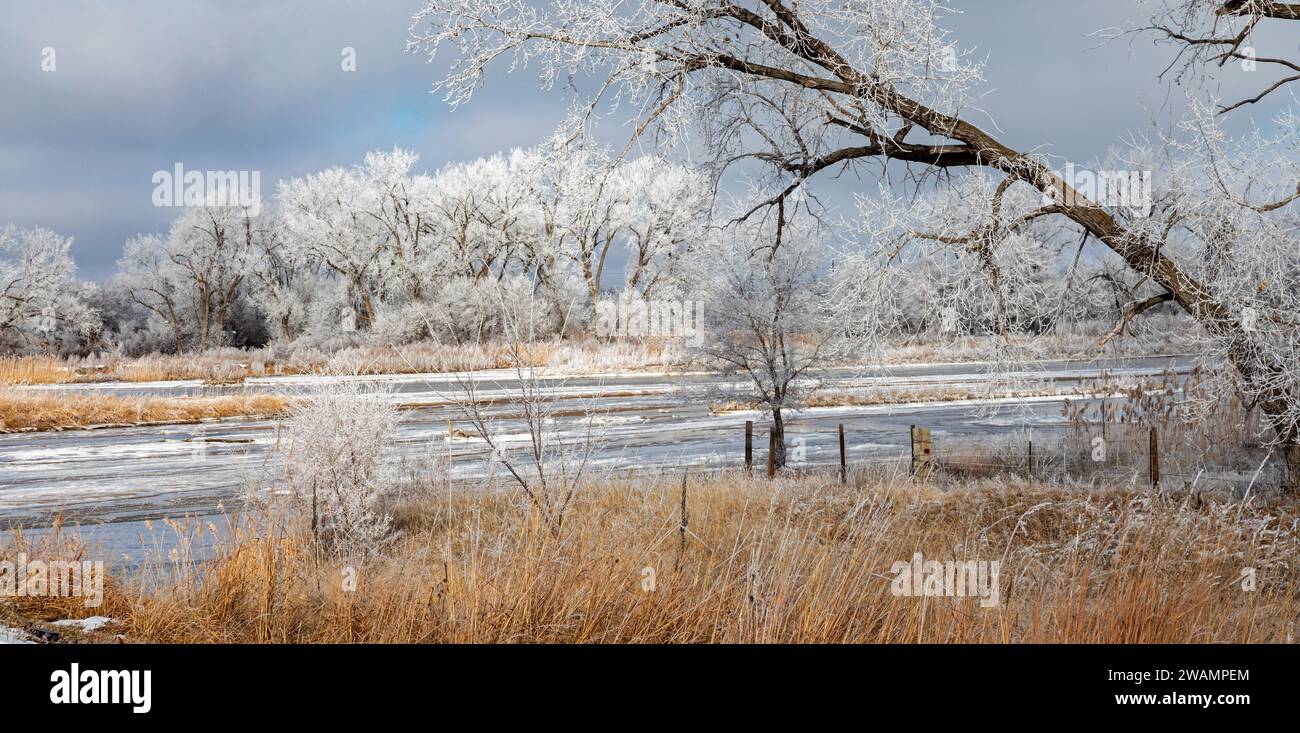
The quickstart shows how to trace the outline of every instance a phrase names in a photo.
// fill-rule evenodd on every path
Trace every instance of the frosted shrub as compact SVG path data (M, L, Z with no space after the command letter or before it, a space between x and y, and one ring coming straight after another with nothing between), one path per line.
M434 334L430 327L440 320L434 307L424 302L414 302L382 308L378 314L368 339L374 344L408 344L430 339Z
M345 384L323 392L297 411L289 422L285 476L288 487L310 513L314 536L325 538L339 552L346 555L373 555L392 539L391 518L380 509L381 498L396 484L396 473L382 462L383 446L391 440L399 420L396 405L383 394L363 385Z

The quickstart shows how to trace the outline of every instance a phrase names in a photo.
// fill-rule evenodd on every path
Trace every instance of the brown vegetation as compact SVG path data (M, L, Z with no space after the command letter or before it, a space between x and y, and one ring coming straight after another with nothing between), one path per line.
M289 410L291 399L278 395L256 394L211 397L140 397L73 393L55 390L36 391L0 388L0 432L36 431L176 422L190 422L235 417L265 418L283 415Z
M126 641L202 642L1291 642L1300 608L1295 505L1217 504L1121 490L1088 491L1004 482L981 482L945 491L881 477L845 487L814 477L770 482L732 474L690 481L683 523L679 479L606 480L585 489L556 536L509 493L432 493L394 507L402 537L379 557L363 561L329 557L311 545L309 531L293 522L273 535L257 521L237 522L215 559L196 572L183 549L152 565L145 580L115 582L97 613L116 618ZM891 593L892 565L920 551L928 559L1001 561L999 604L986 608L975 598L897 596ZM75 603L24 598L14 610L39 621L88 614ZM215 528L175 523L173 528L193 541ZM1252 567L1258 586L1248 592L1240 579ZM355 568L356 590L347 591L349 568Z

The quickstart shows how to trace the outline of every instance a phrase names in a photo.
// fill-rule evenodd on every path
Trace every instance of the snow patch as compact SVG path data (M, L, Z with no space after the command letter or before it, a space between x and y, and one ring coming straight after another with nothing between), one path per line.
M97 631L103 628L108 624L113 623L113 619L101 616L94 616L82 619L66 619L53 622L53 625L64 627L78 627L84 633L89 633Z
M22 630L0 625L0 645L9 644L32 644L35 643L27 639L26 633Z

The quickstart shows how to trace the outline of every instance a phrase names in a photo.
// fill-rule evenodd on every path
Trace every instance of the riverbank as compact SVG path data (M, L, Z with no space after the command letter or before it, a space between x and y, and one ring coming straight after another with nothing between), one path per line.
M610 342L591 338L523 343L447 344L423 342L395 345L361 345L329 353L311 349L272 347L245 350L228 348L193 354L156 354L134 357L98 354L65 358L37 355L0 357L0 385L87 384L118 381L136 383L195 380L214 385L236 384L255 378L312 374L392 375L466 372L517 367L542 367L578 374L700 368L680 342L653 338L635 342ZM1171 316L1154 316L1142 333L1098 345L1111 324L1095 323L1078 324L1028 343L1006 344L995 336L932 334L897 339L878 353L860 356L870 362L896 366L947 363L978 363L1013 346L1017 360L1081 360L1101 358L1142 358L1164 354L1183 354L1191 352L1193 330Z
M1168 643L1293 642L1300 604L1296 505L1202 501L1118 488L1084 489L997 479L939 488L887 476L854 476L848 486L817 475L769 481L733 473L685 481L678 477L596 480L582 487L556 532L508 488L485 492L408 494L390 507L398 536L370 557L340 557L313 543L308 525L291 517L249 522L220 543L201 574L186 564L184 544L134 578L111 577L102 608L84 609L79 599L21 598L0 606L0 624L38 630L51 620L94 615L114 619L100 631L75 634L77 641L326 643L419 642L724 643L728 642L1003 643ZM947 567L971 568L970 593L956 594ZM85 553L64 535L48 552ZM177 524L191 538L208 530Z

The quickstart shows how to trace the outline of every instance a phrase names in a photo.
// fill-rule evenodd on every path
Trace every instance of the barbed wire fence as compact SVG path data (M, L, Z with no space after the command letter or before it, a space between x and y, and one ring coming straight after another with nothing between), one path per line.
M1284 460L1269 444L1266 428L1255 411L1230 402L1207 409L1135 410L1132 405L1102 400L1079 406L1066 405L1062 422L1029 425L1012 429L947 428L913 425L895 454L847 457L842 438L838 463L823 457L774 471L767 465L768 435L746 425L746 467L754 474L838 473L843 483L851 476L908 473L914 480L941 484L997 477L1012 477L1061 484L1148 486L1162 490L1226 494L1238 498L1278 490L1289 481ZM841 436L847 428L848 444L854 443L853 428L840 425Z

